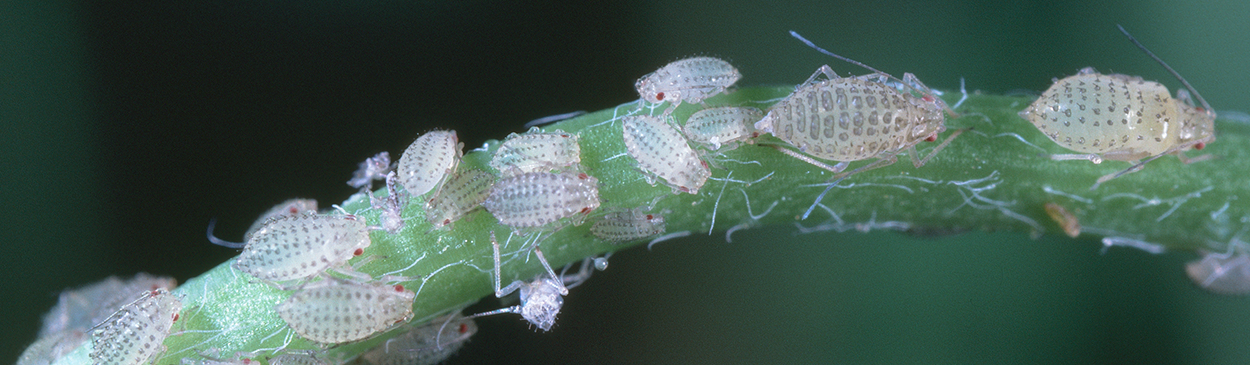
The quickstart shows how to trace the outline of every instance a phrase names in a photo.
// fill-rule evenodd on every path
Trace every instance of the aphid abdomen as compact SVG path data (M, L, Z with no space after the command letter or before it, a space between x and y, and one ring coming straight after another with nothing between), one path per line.
M854 78L839 78L804 85L788 98L777 104L765 119L770 126L773 135L795 146L801 151L822 159L837 161L855 161L879 156L884 152L895 152L914 144L909 142L918 139L913 134L912 127L919 122L918 116L923 115L923 108L913 97L881 84Z
M485 171L474 169L459 171L454 175L428 200L425 208L427 220L436 227L440 228L448 225L480 206L488 196L492 185L495 181L495 176Z
M668 102L675 104L683 102L698 103L709 97L722 92L742 77L738 70L726 61L711 57L692 57L667 64L656 71L644 76L637 81L635 86L642 99L651 103Z
M590 229L591 233L599 238L613 243L617 243L635 240L665 233L666 223L663 216L653 213L647 213L641 208L635 208L630 210L617 211L606 214L600 221L594 223Z
M495 153L489 165L506 176L523 173L536 172L549 172L570 166L580 165L580 147L577 135L572 134L557 130L552 133L538 133L538 128L534 127L528 134L512 134L508 136Z
M591 212L599 206L597 179L584 173L576 172L549 173L545 172L534 172L507 177L494 184L487 199L481 204L496 217L502 224L514 227L537 227L544 226L562 219Z
M397 323L411 319L415 294L399 285L367 284L328 278L323 281L300 290L276 307L279 316L298 334L312 341L329 344L336 344L364 339Z
M686 136L692 141L698 144L707 146L714 151L732 143L744 141L751 137L754 131L753 124L764 117L763 112L756 108L744 107L715 107L701 110L691 115L687 120L683 130Z
M262 280L277 282L308 278L337 265L344 263L371 244L365 221L353 216L339 216L306 214L292 217L281 217L273 219L250 237L248 244L236 260L235 267Z
M648 173L659 177L674 188L674 192L687 192L695 195L711 175L711 171L687 142L686 137L664 119L648 116L630 116L623 119L623 138L629 155L638 161L639 168Z
M462 153L456 132L450 131L432 131L421 136L408 147L399 160L397 170L401 183L410 195L414 197L422 195L434 189L447 176L453 173L458 164Z
M92 330L93 347L90 356L95 364L137 365L146 363L156 354L165 351L163 343L182 308L180 300L163 288L146 292L136 300L122 307Z
M1036 101L1021 113L1046 136L1065 148L1082 153L1102 154L1116 152L1104 157L1115 160L1133 160L1162 153L1172 147L1181 123L1175 101L1170 97L1167 88L1156 82L1144 81L1139 77L1115 74L1106 76L1087 69L1056 82Z

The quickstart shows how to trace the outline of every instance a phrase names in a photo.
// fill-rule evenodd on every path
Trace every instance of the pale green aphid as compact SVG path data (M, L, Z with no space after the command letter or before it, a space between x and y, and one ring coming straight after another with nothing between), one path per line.
M277 314L299 335L312 341L324 344L336 344L364 339L393 326L411 319L415 294L400 285L387 285L383 283L363 283L329 277L306 285L276 307Z
M139 365L147 362L166 349L163 343L182 308L182 302L164 288L146 291L136 300L122 307L109 317L92 329L92 349L90 356L94 364L123 365Z
M712 151L719 151L722 147L726 147L726 151L737 147L738 142L746 141L754 135L754 123L764 118L764 113L758 109L749 107L717 107L700 110L691 115L683 127L684 134L694 143L705 146Z
M519 228L531 228L544 227L566 218L575 218L574 224L580 224L578 217L583 217L599 207L598 180L594 177L577 171L568 171L559 173L537 172L521 174L504 178L494 184L483 206L495 216L501 224Z
M427 133L417 138L405 151L399 161L396 169L401 183L409 194L414 197L422 195L434 189L449 175L453 173L461 158L463 144L458 142L458 138L455 131L440 131L436 130Z
M692 57L670 63L653 72L642 77L636 82L635 87L642 99L650 103L668 102L672 106L668 110L684 102L699 103L707 98L723 92L741 78L739 71L726 61L712 57Z
M657 213L647 213L644 207L609 212L591 226L590 230L592 234L599 238L613 243L617 243L636 240L665 233L666 225L664 217Z
M709 167L687 143L687 138L667 121L668 117L638 116L623 117L623 138L628 154L638 162L638 167L646 173L648 183L655 185L655 180L652 176L658 177L673 189L674 195L683 192L697 195L699 190L711 175Z
M1190 149L1201 149L1215 140L1214 129L1215 112L1184 79L1120 27L1121 32L1184 83L1203 106L1197 108L1186 89L1178 91L1176 99L1171 97L1166 87L1156 82L1144 80L1140 77L1119 74L1103 75L1088 67L1073 75L1057 81L1031 105L1019 113L1049 138L1065 148L1082 153L1049 155L1052 160L1087 160L1097 164L1105 160L1128 161L1133 164L1128 169L1100 177L1091 189L1096 188L1102 183L1125 174L1141 170L1145 163L1167 154L1175 155L1186 163L1197 161L1206 158L1189 159L1182 153Z
M437 228L446 227L478 207L487 199L491 187L496 179L495 175L482 170L471 169L455 172L457 173L448 179L425 205L426 217L429 222Z
M578 136L558 130L548 133L542 133L535 127L525 134L511 133L494 153L490 166L506 176L532 172L550 172L572 166L577 166L581 163L579 140Z
M264 281L275 283L306 279L332 268L342 266L351 258L363 254L363 250L371 244L368 228L363 218L352 215L333 215L305 214L297 216L285 216L272 219L252 235L232 266Z

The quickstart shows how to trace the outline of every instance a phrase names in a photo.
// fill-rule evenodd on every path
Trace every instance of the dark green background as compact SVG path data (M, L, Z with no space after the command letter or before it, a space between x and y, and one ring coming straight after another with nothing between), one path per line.
M359 160L385 149L397 156L415 136L434 127L454 127L469 148L518 130L529 119L576 110L599 110L638 98L631 85L640 76L670 61L695 54L726 57L744 73L743 85L796 84L826 62L843 74L864 71L817 54L786 35L793 28L826 48L895 74L911 71L933 88L956 89L960 77L984 92L1037 91L1085 66L1161 80L1174 90L1180 85L1119 35L1113 24L1123 24L1195 85L1217 110L1247 110L1250 3L1233 0L1184 3L1045 1L802 3L779 5L761 1L709 4L695 1L529 4L482 1L444 2L211 1L158 5L129 2L30 1L2 4L0 173L1 231L6 233L0 359L14 359L38 329L38 317L53 304L60 289L141 271L188 279L235 254L205 242L202 232L210 217L220 217L219 236L237 240L258 213L289 197L312 197L329 206L353 193L344 183ZM892 233L794 235L792 226L739 232L731 244L719 237L684 239L615 256L610 269L571 293L553 333L533 333L516 316L481 319L482 330L455 362L645 362L1062 363L1250 363L1250 301L1211 295L1191 286L1180 269L1191 253L1156 256L1120 248L1100 257L1096 241L999 233L920 240ZM475 309L498 307L493 298Z

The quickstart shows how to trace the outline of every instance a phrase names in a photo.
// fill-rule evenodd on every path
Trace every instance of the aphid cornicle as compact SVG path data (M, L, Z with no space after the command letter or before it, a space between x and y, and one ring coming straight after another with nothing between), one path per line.
M401 183L410 195L414 197L422 195L434 189L449 175L453 173L462 156L462 144L458 142L456 131L441 131L435 130L422 135L407 148L401 157L396 168Z
M163 288L147 291L136 300L120 308L112 315L92 329L93 347L90 354L92 361L96 364L125 365L139 365L147 362L155 355L165 351L164 341L182 309L182 304L179 299Z
M643 207L633 209L616 211L608 213L599 221L595 222L590 229L591 233L601 239L614 243L636 240L665 233L666 227L665 219L662 215L655 213L647 213Z
M725 90L742 77L739 71L726 61L712 57L692 57L670 63L653 72L642 77L636 82L635 86L642 99L650 103L669 102L671 106L665 114L683 102L698 103Z
M752 137L754 132L754 123L762 119L764 115L759 109L748 107L717 107L700 110L691 115L687 120L683 128L684 133L692 142L706 146L712 151L719 151L722 147L726 147L726 151L737 147L737 142L745 141Z
M329 215L306 214L298 216L273 218L253 234L233 265L238 269L260 279L273 283L304 279L343 264L353 257L361 255L371 243L366 223L363 219L353 215Z
M558 130L548 133L542 133L535 127L525 134L511 133L494 153L490 166L506 176L532 172L548 172L580 164L580 148L578 136Z
M1195 106L1189 92L1182 90L1178 91L1176 100L1171 97L1166 87L1156 82L1144 80L1140 77L1119 74L1103 75L1088 67L1073 75L1057 81L1031 105L1019 113L1049 138L1062 146L1081 154L1057 154L1048 156L1053 160L1087 160L1098 164L1105 160L1128 161L1133 165L1125 170L1100 177L1091 189L1097 188L1100 184L1125 174L1141 170L1145 163L1167 154L1173 154L1186 163L1194 161L1185 156L1184 152L1191 149L1201 149L1215 140L1214 127L1215 112L1182 77L1120 27L1121 31L1140 48L1180 79L1201 103L1202 107Z
M494 175L486 171L474 169L457 171L427 202L425 208L427 220L436 228L442 228L446 227L476 208L480 207L487 198L491 187L496 179Z
M674 195L683 192L697 195L699 190L711 175L710 169L707 165L689 145L686 138L665 119L669 117L637 116L623 117L623 138L628 154L638 162L638 167L646 173L648 183L655 185L654 175L673 188Z
M334 344L361 340L401 322L411 320L415 294L399 285L387 285L383 283L363 283L328 277L322 280L306 285L285 301L276 306L276 312L300 336L319 343Z
M570 171L559 173L536 172L517 175L502 179L492 186L488 198L481 204L496 217L501 224L519 228L542 227L562 219L587 214L599 207L598 180L594 177L580 172ZM580 220L575 220L573 224L581 224Z

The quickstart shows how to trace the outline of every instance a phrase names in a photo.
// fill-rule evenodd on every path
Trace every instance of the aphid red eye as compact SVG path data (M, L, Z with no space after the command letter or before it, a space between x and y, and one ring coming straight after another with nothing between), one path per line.
M396 292L402 292L404 291L404 287L401 285L395 285L394 288Z
M932 142L936 141L936 134L928 136L925 140L927 142Z
M590 207L586 207L581 210L581 213L586 214L584 213L588 213L592 210L591 209Z
M654 219L653 215L649 214L645 216L647 220L652 220Z
M1194 145L1194 149L1199 150L1201 150L1205 148L1205 143L1201 142L1198 143Z
M443 221L443 225L449 225L451 223L451 219L446 219Z
M459 332L463 334L463 333L467 333L468 329L467 324L462 323L459 327Z
M176 322L180 317L179 316L179 315L180 314L175 313L172 318L174 319L172 320Z
M363 249L359 248L357 248L353 253L354 256L359 256L363 254Z
M584 173L579 173L578 178L584 180L588 178L588 175Z
M571 136L567 134L562 134L560 135L564 138L570 138Z
M660 92L655 95L656 100L664 100L665 94L664 92Z
M289 207L289 214L293 214L291 215L297 214L299 213L299 209L295 207L291 207L290 209Z
M921 98L926 102L932 102L936 99L932 96L930 95L926 95Z

